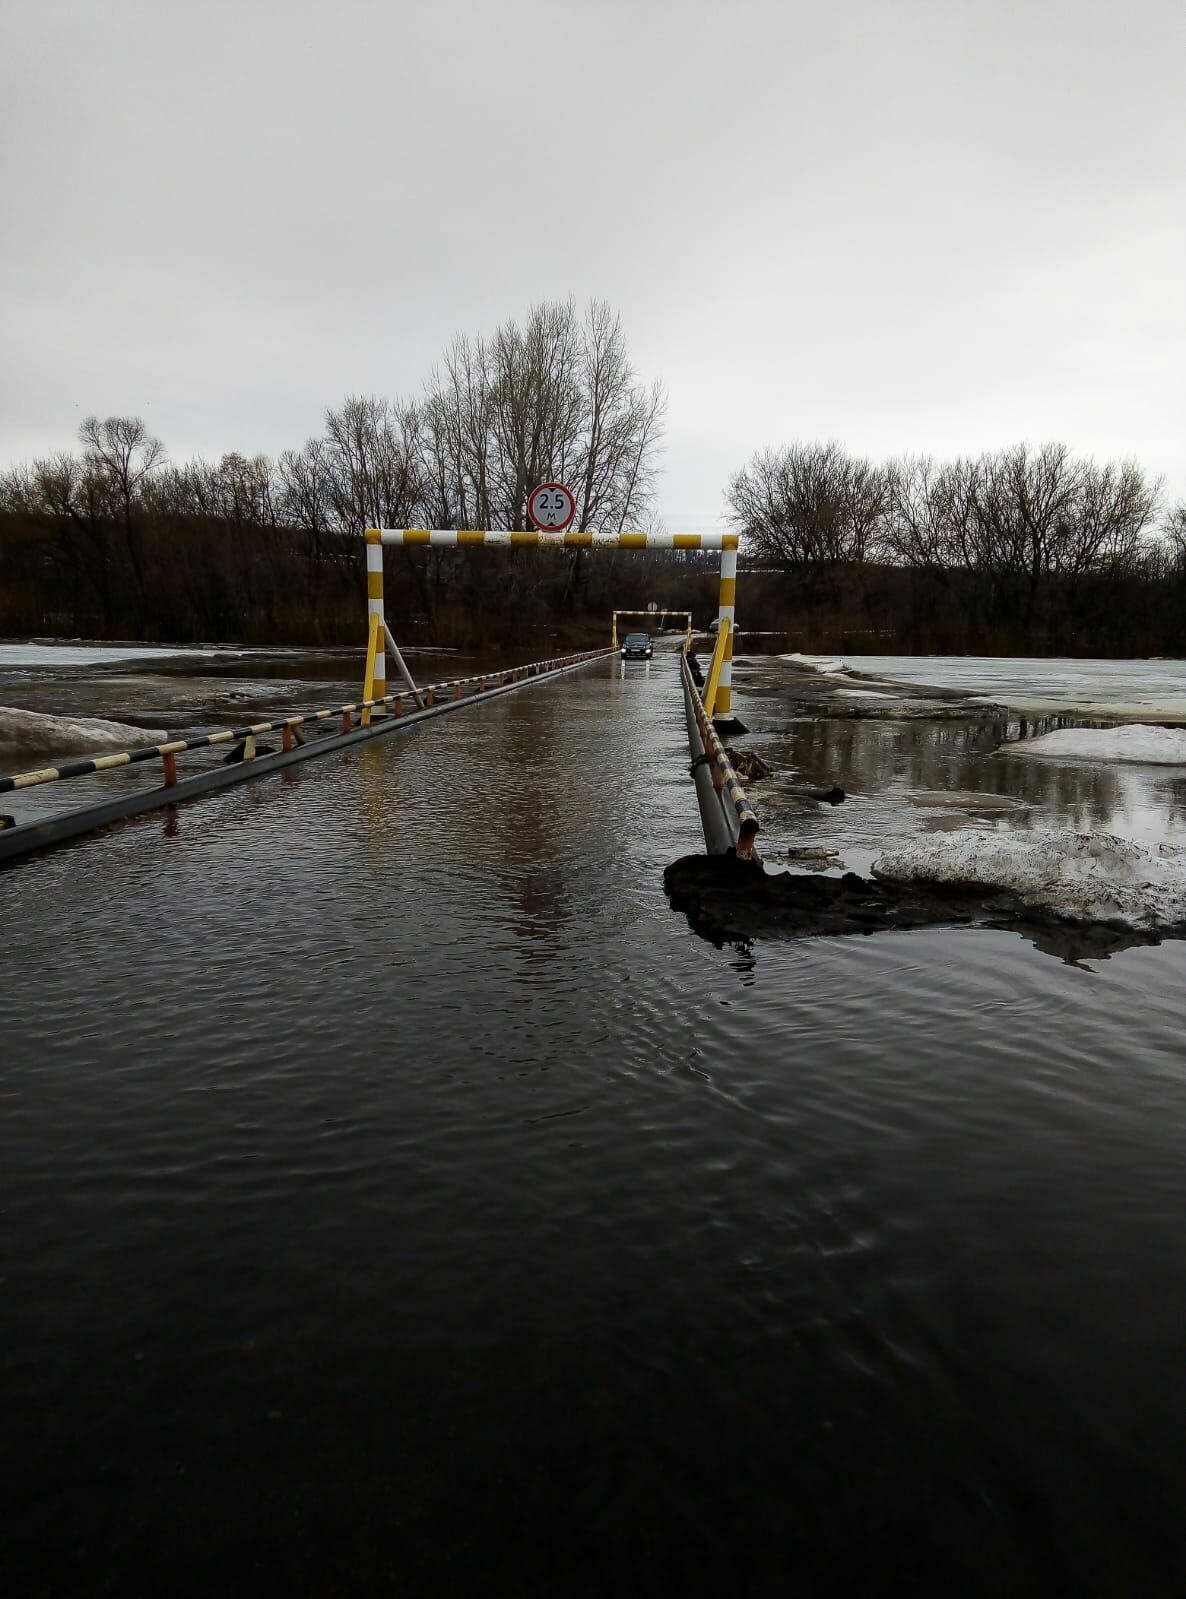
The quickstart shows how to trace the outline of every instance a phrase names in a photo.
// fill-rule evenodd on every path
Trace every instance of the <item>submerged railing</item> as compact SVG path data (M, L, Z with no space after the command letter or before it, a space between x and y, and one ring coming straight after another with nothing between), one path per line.
M243 743L243 760L256 758L255 738L280 731L285 752L304 742L303 727L340 718L342 732L351 732L355 714L367 725L374 710L390 706L392 718L402 717L408 691L403 691L265 722L255 723L182 740L174 740L80 760L0 778L0 794L160 759L163 764L165 787L174 786L178 780L176 755L217 745ZM440 696L461 700L467 687L475 695L612 653L605 648L442 682L420 690L426 706L431 708Z
M710 854L724 854L733 848L739 858L752 858L759 822L702 700L691 671L687 653L681 653L680 664L692 765L706 846Z

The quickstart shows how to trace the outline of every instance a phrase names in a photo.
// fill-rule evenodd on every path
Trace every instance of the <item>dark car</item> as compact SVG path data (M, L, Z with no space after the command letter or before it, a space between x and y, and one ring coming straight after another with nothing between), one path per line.
M645 632L628 634L621 647L621 656L625 659L650 659L653 653L653 646L649 635Z

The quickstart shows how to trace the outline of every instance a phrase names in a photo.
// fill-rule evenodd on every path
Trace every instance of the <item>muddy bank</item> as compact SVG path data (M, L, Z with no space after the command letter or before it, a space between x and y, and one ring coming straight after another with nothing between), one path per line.
M1015 892L978 885L877 881L848 871L839 877L767 872L760 864L730 856L686 856L666 867L663 880L672 908L684 912L694 932L714 943L749 943L760 939L863 934L953 926L988 928L1018 932L1041 950L1066 960L1101 958L1127 948L1186 937L1186 921L1149 931L1114 922L1078 923L1027 906Z
M63 757L99 746L72 738L51 740L52 723L94 720L122 723L132 732L118 741L121 746L322 707L357 697L362 684L364 653L356 649L240 650L224 647L171 651L142 646L91 648L76 642L37 649L6 646L0 657L0 770L33 753ZM420 681L431 682L491 667L484 659L475 665L457 653L408 650L411 668ZM15 727L25 714L46 719L42 726Z

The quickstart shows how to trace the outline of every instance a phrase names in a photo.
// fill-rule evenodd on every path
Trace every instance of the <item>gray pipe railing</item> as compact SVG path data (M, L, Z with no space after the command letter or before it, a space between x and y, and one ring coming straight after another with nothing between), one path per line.
M682 652L680 664L693 775L708 854L725 854L732 847L739 858L754 858L754 844L759 828L758 820L707 712L691 674L687 654Z

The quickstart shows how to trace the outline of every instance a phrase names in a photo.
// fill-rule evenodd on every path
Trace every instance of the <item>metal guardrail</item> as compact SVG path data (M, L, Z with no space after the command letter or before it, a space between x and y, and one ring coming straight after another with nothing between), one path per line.
M177 784L176 755L221 744L245 743L244 759L254 759L254 738L280 731L285 752L303 740L300 731L307 725L340 718L342 732L352 731L353 716L391 705L393 717L403 716L403 700L409 697L407 690L267 722L257 723L187 739L149 745L0 778L0 795L54 782L159 759L164 765L164 787ZM426 706L431 708L441 694L461 700L465 688L475 686L478 695L493 687L506 686L549 671L612 653L604 648L509 669L441 682L421 690Z
M731 847L740 859L752 858L760 824L706 710L692 675L687 654L681 652L680 665L694 778L707 850L711 854L726 854Z
M260 753L235 762L206 768L171 784L142 788L36 820L0 827L0 862L11 861L97 831L110 824L210 794L237 783L285 771L290 766L321 755L353 749L370 740L417 727L424 721L519 691L534 681L547 681L607 657L613 652L601 649L477 677L433 685L435 691L454 690L468 682L479 684L478 691L469 695L443 693L437 703L399 715L388 715L346 731L331 729L325 734L274 753ZM160 746L149 747L140 758L149 760ZM332 711L311 714L324 721L336 714ZM403 696L391 695L385 699L398 702ZM284 728L284 720L269 725Z

